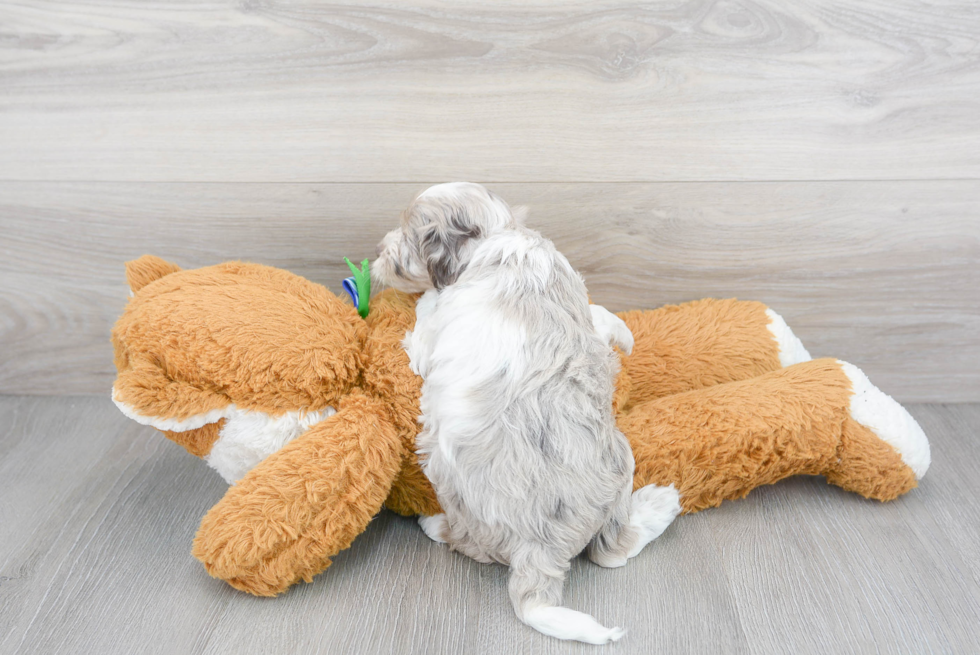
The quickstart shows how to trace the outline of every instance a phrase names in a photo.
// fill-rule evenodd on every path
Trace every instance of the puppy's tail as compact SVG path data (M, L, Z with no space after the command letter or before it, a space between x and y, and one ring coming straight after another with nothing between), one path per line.
M626 632L620 627L606 628L590 615L560 606L563 584L568 565L558 566L539 553L534 553L529 556L515 557L511 563L509 586L510 597L518 618L531 627L546 635L565 640L571 640L600 645L619 640Z

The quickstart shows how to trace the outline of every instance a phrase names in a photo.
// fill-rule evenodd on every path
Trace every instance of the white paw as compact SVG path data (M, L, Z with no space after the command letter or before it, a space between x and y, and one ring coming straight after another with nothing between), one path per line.
M619 568L626 565L628 561L628 557L624 555L622 556L614 556L608 553L601 553L590 549L588 556L593 563L604 568Z
M812 360L812 358L799 339L788 326L782 317L771 309L767 308L766 313L770 320L767 328L772 334L778 345L780 363L783 368L799 363Z
M661 535L680 512L679 495L674 486L660 487L656 485L647 485L633 492L631 503L630 524L637 533L638 538L636 543L626 557L631 558L639 554L646 545Z
M590 307L595 331L601 338L611 345L620 347L627 355L631 354L634 344L634 337L625 322L617 316L599 305L592 304Z
M913 471L917 479L922 479L931 464L931 455L929 442L921 427L903 406L873 385L864 373L854 365L838 360L844 372L851 381L853 393L850 404L850 414L853 419L868 428L880 438L894 447L904 461Z
M432 540L437 543L446 543L446 536L448 532L448 522L445 513L432 516L419 516L418 522L424 533Z

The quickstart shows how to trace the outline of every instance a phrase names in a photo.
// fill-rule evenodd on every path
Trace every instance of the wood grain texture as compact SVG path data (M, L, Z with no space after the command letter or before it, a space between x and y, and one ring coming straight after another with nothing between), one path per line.
M236 181L407 181L466 179L516 182L980 178L980 14L972 0L926 4L912 0L753 2L678 0L649 4L616 1L559 3L395 2L325 4L311 0L218 2L95 0L30 0L0 5L0 180Z
M753 653L817 652L954 653L974 651L980 629L980 578L976 575L978 558L975 495L959 495L966 476L973 480L970 491L976 491L974 436L980 426L980 406L911 406L933 446L933 463L920 487L898 501L881 505L829 487L819 478L795 478L750 498L751 503L731 503L711 515L714 534L738 608L752 608L739 615Z
M931 516L944 538L954 545L961 554L955 573L980 585L980 504L972 501L980 496L980 477L976 474L975 463L980 461L980 440L976 439L980 431L980 407L973 405L952 408L946 405L922 405L914 414L932 437L933 461L937 463L944 482L931 491L932 506ZM977 603L971 604L976 612Z
M177 452L155 435L119 419L109 399L67 398L22 399L0 397L0 449L2 529L0 533L0 653L140 652L153 647L159 652L191 652L200 633L179 628L208 618L228 600L220 594L186 594L186 576L204 576L187 553L199 517L223 492L223 484L182 465Z
M0 654L87 652L114 653L397 653L401 654L594 653L594 647L551 640L518 623L508 603L504 568L479 564L427 540L412 520L383 512L326 573L276 599L252 598L210 578L188 552L199 518L223 493L224 485L210 469L152 430L124 419L106 398L0 397L0 522ZM565 590L565 603L629 628L625 640L606 649L615 653L761 653L970 652L980 638L980 589L974 436L980 429L980 405L911 406L933 443L934 462L921 487L893 503L881 504L850 496L816 478L797 478L753 492L747 499L677 520L663 536L621 570L600 569L582 559L575 562Z
M493 184L508 201L531 207L530 224L550 237L585 276L594 300L612 309L645 308L711 296L762 300L782 314L815 356L836 356L862 367L876 384L901 400L980 401L980 206L980 185L973 182L882 182L623 184ZM338 282L348 273L341 257L367 257L421 185L40 183L0 182L0 393L107 393L114 375L107 336L127 297L122 264L149 251L191 268L242 258L286 268L342 293Z

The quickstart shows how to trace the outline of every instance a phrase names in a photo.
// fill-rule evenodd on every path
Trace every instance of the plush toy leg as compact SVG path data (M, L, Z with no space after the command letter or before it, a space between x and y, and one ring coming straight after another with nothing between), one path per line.
M916 486L916 481L924 476L931 464L931 453L928 440L921 428L907 410L872 384L861 370L846 362L837 361L852 386L849 415L843 426L839 458L825 474L830 482L867 497L887 500L895 497ZM899 469L903 463L906 475L902 477L889 473Z
M421 469L416 453L410 451L409 447L414 447L414 431L411 435L410 446L406 447L401 469L392 487L390 495L385 501L385 508L404 516L413 516L417 515L432 516L443 512L431 484ZM403 443L407 440L403 436Z
M829 482L844 489L869 498L885 501L893 499L917 486L916 474L910 467L905 465L901 455L887 442L881 439L871 430L851 418L847 418L842 427L840 460L832 464L823 472Z
M761 303L732 300L705 299L680 305L669 305L654 310L621 312L619 315L631 330L634 342L632 354L624 358L623 368L631 386L627 406L635 406L653 399L728 382L747 379L793 364L809 360L810 356L780 316Z
M317 424L255 467L204 517L192 550L211 575L225 580L232 586L256 595L273 596L300 580L312 581L312 577L329 566L331 557L348 546L380 509L400 466L403 448L394 428L387 420L383 403L362 394L353 394L342 401L337 414Z
M751 379L682 393L645 403L620 416L618 423L633 445L636 466L634 489L649 484L676 485L684 513L719 505L724 500L741 498L754 488L798 474L825 475L830 482L870 498L889 500L913 488L928 466L928 442L917 424L900 405L873 387L857 368L830 358L802 363Z

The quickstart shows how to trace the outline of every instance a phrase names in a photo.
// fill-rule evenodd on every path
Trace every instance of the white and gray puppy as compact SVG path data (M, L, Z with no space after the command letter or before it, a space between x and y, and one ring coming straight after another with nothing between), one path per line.
M380 282L410 292L426 291L417 304L417 323L404 342L414 371L423 378L418 453L445 514L419 520L428 535L479 561L510 565L509 594L520 620L547 635L598 644L620 639L625 630L604 627L589 615L560 606L564 578L572 560L586 547L591 560L602 566L621 566L664 530L680 510L674 488L645 487L632 494L634 461L629 443L615 425L611 401L619 362L609 340L629 351L633 337L622 321L601 307L590 306L584 281L548 239L524 226L521 214L478 184L454 183L434 186L419 195L404 214L401 227L388 234L378 247L379 257L371 269Z

